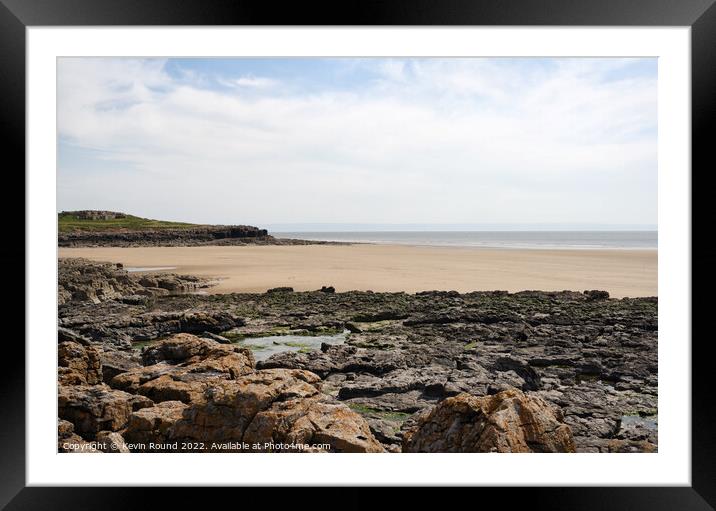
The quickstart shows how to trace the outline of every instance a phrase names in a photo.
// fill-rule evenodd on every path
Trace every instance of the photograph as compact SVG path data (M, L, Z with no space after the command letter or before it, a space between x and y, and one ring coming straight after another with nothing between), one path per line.
M390 453L543 453L659 454L659 157L659 59L655 57L227 56L56 57L56 165L56 169L57 453Z

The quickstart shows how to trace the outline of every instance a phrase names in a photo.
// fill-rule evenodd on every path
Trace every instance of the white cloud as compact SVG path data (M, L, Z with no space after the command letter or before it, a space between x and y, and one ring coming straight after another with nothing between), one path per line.
M379 81L372 86L298 94L272 94L279 82L272 78L247 75L232 81L238 92L207 89L198 78L174 81L164 70L164 61L117 59L62 59L58 66L58 131L70 146L102 150L102 159L119 165L87 172L72 171L76 161L63 162L58 174L60 209L96 207L124 210L149 216L222 223L334 222L437 223L541 222L656 223L656 80L648 77L605 81L605 74L625 65L623 61L605 63L591 59L567 60L549 72L538 68L527 71L492 60L452 59L378 62ZM264 92L248 96L240 92L241 87Z
M231 80L229 79L220 79L219 81L222 85L229 86L249 88L260 89L267 89L275 87L280 83L276 80L264 77L257 77L250 75Z

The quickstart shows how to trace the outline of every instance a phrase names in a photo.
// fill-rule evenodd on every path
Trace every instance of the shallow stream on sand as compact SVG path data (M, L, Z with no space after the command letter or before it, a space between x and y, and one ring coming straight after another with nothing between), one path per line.
M139 266L137 267L125 266L123 269L130 273L146 272L163 271L176 269L176 266L149 266L143 267Z

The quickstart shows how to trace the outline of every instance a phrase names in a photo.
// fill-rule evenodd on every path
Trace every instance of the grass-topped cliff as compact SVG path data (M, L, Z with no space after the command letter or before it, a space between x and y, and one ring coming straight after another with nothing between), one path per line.
M80 211L66 211L58 214L58 246L64 247L119 246L127 247L136 246L191 246L213 244L240 244L255 243L272 244L276 243L275 239L264 229L248 225L207 225L147 219L119 212L95 210L82 210Z
M143 218L127 214L107 211L71 211L58 213L58 220L59 232L88 231L99 231L130 230L134 231L143 230L195 228L198 224L156 220Z
M301 240L277 239L270 235L266 229L248 225L211 225L166 221L143 218L119 212L95 210L83 210L79 211L64 211L58 214L58 247L99 247L180 246L267 244L280 245L333 244L333 242L321 242Z

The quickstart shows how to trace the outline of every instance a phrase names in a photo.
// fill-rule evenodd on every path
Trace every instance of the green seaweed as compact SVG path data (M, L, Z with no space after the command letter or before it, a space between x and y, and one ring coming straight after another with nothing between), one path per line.
M412 415L407 413L401 412L382 410L355 403L348 403L349 408L362 415L376 417L386 420L398 421L401 422L406 420Z

